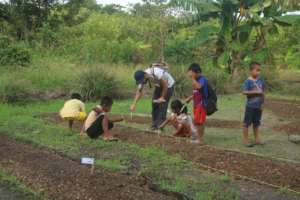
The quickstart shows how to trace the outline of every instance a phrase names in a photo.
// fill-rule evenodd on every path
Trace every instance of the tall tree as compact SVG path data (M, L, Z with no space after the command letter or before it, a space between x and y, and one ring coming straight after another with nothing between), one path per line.
M236 70L237 65L239 65L242 59L246 57L247 53L245 48L249 46L249 44L245 45L249 40L249 38L254 29L256 32L256 41L252 49L257 51L265 47L266 47L265 34L268 33L275 33L278 25L290 25L291 20L284 19L282 15L284 12L281 5L282 1L278 0L195 0L171 0L171 4L181 8L189 12L189 16L191 16L192 22L200 23L212 19L218 19L220 26L218 33L218 37L216 41L216 47L215 54L213 61L215 65L219 64L218 60L222 57L222 61L227 63L227 68L229 73L233 75ZM292 17L297 18L297 15Z

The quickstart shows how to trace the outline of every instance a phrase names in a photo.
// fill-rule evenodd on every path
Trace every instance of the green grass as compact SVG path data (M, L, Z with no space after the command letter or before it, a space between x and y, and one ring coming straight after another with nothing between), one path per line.
M29 88L35 92L45 92L58 91L71 92L73 91L80 92L77 90L79 81L78 80L83 70L95 66L104 66L101 69L106 71L114 76L115 76L116 80L120 81L120 85L128 90L132 90L133 91L135 87L135 83L132 77L135 68L132 66L112 64L102 64L98 63L92 64L84 64L72 61L71 58L68 58L51 55L47 55L43 57L36 57L30 66L26 67L13 67L11 66L1 67L0 72L0 97L5 94L4 90L5 86L9 85L13 81L18 80L22 80L28 83L25 87Z
M141 177L149 177L162 188L188 195L189 197L196 198L197 194L202 193L212 192L212 196L221 199L231 199L239 196L235 188L220 180L219 176L202 171L192 163L184 160L179 156L174 155L172 156L157 147L150 147L142 148L135 144L123 142L109 143L99 140L94 141L87 138L82 141L78 134L71 132L65 127L47 122L38 117L41 112L57 112L64 102L60 101L33 103L26 106L13 106L5 104L0 105L0 132L6 134L15 139L27 141L54 149L74 158L79 160L84 156L95 157L96 161L96 166L112 171L117 171L134 174ZM116 102L113 112L118 113L128 107L129 99L120 103ZM137 112L142 113L146 112L146 108L141 106ZM89 110L95 103L90 103L87 106Z
M42 197L42 195L32 190L24 185L16 179L16 178L5 171L1 169L0 170L0 184L2 184L6 186L11 192L16 194L16 196L20 196L19 195L23 198L32 200L46 200L46 198Z

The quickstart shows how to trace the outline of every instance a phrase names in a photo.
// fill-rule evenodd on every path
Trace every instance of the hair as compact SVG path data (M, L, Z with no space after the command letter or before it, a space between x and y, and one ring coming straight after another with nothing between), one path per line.
M103 106L111 106L113 103L113 99L111 97L105 96L103 97L102 97L100 105Z
M196 72L194 73L202 73L202 70L199 64L197 63L193 63L189 66L188 71Z
M188 111L186 106L179 100L173 100L171 103L171 109L178 111L178 112L187 114Z
M258 62L254 61L252 61L249 66L249 70L252 71L256 66L260 66L262 65Z
M72 93L71 95L71 99L76 99L81 100L82 98L80 94L78 93Z

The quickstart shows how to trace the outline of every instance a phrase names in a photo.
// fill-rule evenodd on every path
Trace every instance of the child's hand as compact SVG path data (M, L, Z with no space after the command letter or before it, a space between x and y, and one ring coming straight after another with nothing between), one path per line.
M160 97L159 99L153 100L153 102L158 103L163 103L167 101L163 98L165 97Z
M125 120L126 119L122 116L123 117L120 117L110 120L112 122L121 122Z
M135 112L136 108L136 104L132 104L130 107L130 111L133 112Z

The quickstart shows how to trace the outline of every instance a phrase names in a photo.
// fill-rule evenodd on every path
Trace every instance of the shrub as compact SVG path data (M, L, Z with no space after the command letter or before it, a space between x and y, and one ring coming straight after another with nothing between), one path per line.
M109 73L102 67L89 67L79 74L78 78L76 82L77 86L77 90L83 95L85 99L90 100L88 99L98 98L107 95L118 98L122 97L123 95L120 89L120 83L113 75Z
M171 73L176 82L175 87L175 96L180 98L191 95L191 85L189 81L186 76L186 67L184 66L172 66L171 64L170 71Z
M214 89L215 89L218 94L225 94L229 93L236 92L237 88L239 88L238 84L240 84L233 81L231 81L231 76L223 69L218 68L214 67L214 68L212 67L207 70L204 71L204 74L207 78Z
M10 78L10 80L9 78L3 87L2 86L1 98L2 102L7 103L26 103L32 100L33 87L32 83L28 80L20 79L16 79Z
M31 57L30 52L27 48L20 45L12 44L8 38L4 36L1 36L0 39L0 65L17 65L24 66L28 65L31 61Z

